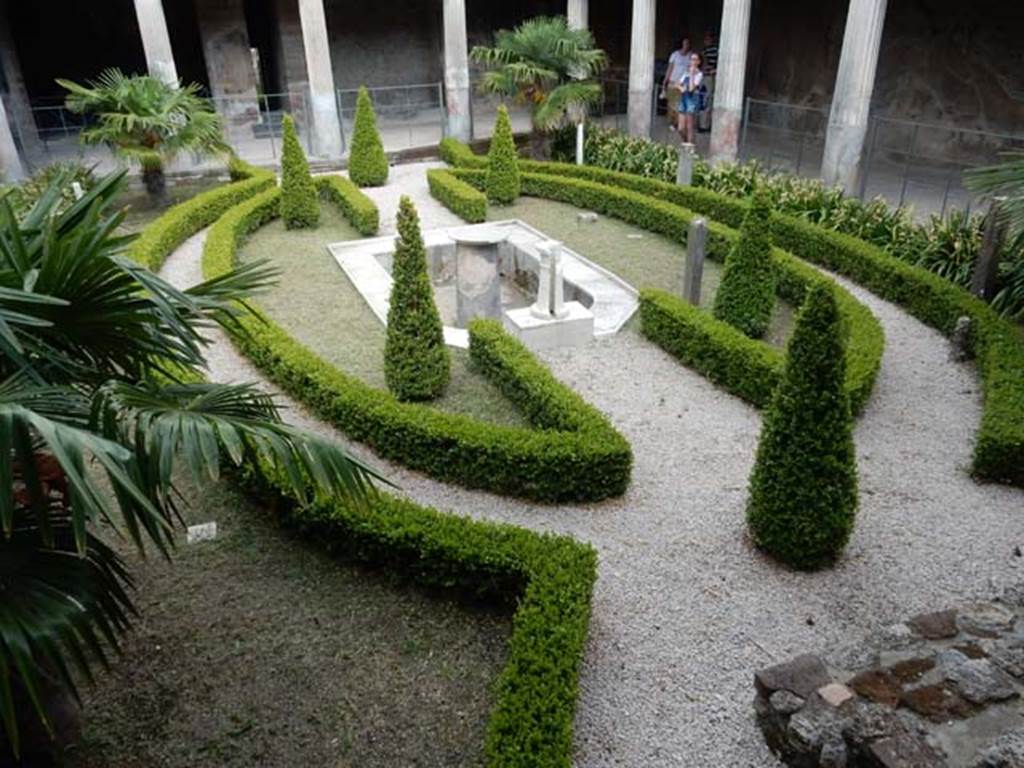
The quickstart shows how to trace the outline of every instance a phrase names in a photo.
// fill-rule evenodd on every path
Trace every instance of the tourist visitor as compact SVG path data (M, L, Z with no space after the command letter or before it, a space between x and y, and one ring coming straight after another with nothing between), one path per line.
M681 93L679 83L686 73L689 65L689 58L692 52L689 38L684 36L677 44L669 58L665 75L662 84L660 98L666 100L666 108L668 123L673 129L678 127L678 104Z
M703 71L704 75L703 83L706 93L704 104L699 116L699 132L706 132L710 130L714 94L717 69L718 47L715 35L710 29L704 34L704 47L702 54L704 64Z
M678 130L684 143L694 143L695 121L701 105L701 87L703 80L703 73L701 69L701 55L697 53L691 53L687 72L680 81L681 94L679 104L679 115Z

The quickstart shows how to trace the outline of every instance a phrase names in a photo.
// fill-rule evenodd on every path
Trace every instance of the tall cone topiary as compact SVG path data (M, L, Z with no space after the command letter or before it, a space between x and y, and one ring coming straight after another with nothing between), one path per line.
M501 104L498 109L494 130L489 149L486 178L486 193L489 201L501 204L510 204L520 195L520 178L517 153L514 141L510 119L506 107Z
M738 329L751 338L761 338L768 329L775 301L775 278L771 253L772 241L770 230L771 202L763 188L754 192L752 203L743 221L738 240L726 258L721 282L716 293L713 309L714 316Z
M845 388L845 351L836 299L832 287L820 282L809 289L788 346L785 370L765 415L750 486L750 499L747 514L749 528L755 544L778 560L804 571L831 564L840 555L853 529L857 500L857 481L852 416Z
M383 185L387 182L389 167L377 126L375 113L367 90L364 86L359 89L357 99L353 133L348 170L350 179L360 187Z
M449 355L444 341L442 324L435 303L427 268L426 252L415 207L408 197L402 195L397 216L398 235L392 270L393 284L388 315L385 349L385 376L388 387L398 399L406 401L431 399L440 395L448 384L450 373Z
M298 139L293 119L290 115L285 115L282 122L283 135L281 197L280 210L286 229L293 229L316 226L319 220L320 212L319 202L316 189L310 173L308 163Z

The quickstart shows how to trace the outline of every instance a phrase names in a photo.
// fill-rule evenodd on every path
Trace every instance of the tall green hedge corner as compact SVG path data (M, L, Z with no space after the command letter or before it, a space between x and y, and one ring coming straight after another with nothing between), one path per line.
M281 198L281 216L287 229L315 227L319 221L320 209L317 191L310 173L307 160L299 142L293 119L290 115L285 115L282 124L283 132Z
M493 134L488 155L486 182L486 192L488 200L500 204L510 204L520 195L520 177L517 153L508 112L505 105L499 106Z
M800 311L790 343L782 379L765 414L755 465L750 479L750 496L747 517L754 544L775 558L801 571L816 569L834 563L844 548L853 529L857 500L857 480L852 417L845 387L845 354L837 302L832 288L823 283L812 286Z
M758 190L754 195L752 204L743 222L738 239L726 258L721 282L715 297L713 312L715 317L733 326L752 338L762 338L768 327L775 301L775 282L771 251L772 241L770 230L770 201L765 191Z
M438 397L446 389L450 376L450 359L443 335L443 326L435 303L427 265L426 251L421 234L417 211L408 196L402 196L397 217L398 236L392 270L393 282L389 307L384 356L385 377L388 387L399 400L407 401L428 400Z
M363 86L358 93L348 171L350 179L360 187L381 186L387 182L389 167L377 126L376 118L368 90Z

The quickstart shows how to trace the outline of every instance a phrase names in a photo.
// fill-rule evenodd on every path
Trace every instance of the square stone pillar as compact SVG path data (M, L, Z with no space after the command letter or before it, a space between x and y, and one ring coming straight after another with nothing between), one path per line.
M161 0L134 0L135 9L149 74L171 85L178 85L178 78L164 12Z
M341 125L338 110L330 52L330 43L328 34L323 0L299 0L298 6L303 38L309 86L313 142L313 154L321 157L335 159L342 155Z
M656 0L632 0L632 21L627 112L629 133L634 136L649 137L651 132L652 117L654 101L654 68L656 5Z
M827 186L840 185L848 195L856 195L859 189L862 156L868 122L887 4L886 0L851 0L848 14L839 66L831 106L822 167L822 180Z
M28 94L24 82L11 30L7 8L8 4L0 0L0 80L5 81L7 85L7 91L4 97L11 132L16 135L17 141L26 160L30 165L41 164L44 153L44 147L39 137Z
M712 163L736 161L743 112L745 77L751 6L751 0L724 0L712 117L712 128L709 157Z
M445 102L447 114L447 135L467 143L472 139L471 100L466 19L465 0L443 0L444 58L444 70Z
M258 81L247 30L243 0L195 0L196 14L210 86L216 107L228 123L249 123L259 120L258 93Z

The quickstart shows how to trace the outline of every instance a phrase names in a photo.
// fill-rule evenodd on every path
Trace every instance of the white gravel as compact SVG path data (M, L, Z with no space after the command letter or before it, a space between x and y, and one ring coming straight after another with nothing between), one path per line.
M1024 560L1013 556L1014 545L1024 545L1024 493L1014 488L977 485L965 474L980 413L979 383L972 367L947 362L947 340L891 305L852 287L884 324L887 346L877 387L856 430L861 496L856 532L845 556L835 569L817 574L788 573L752 550L745 538L744 511L747 483L760 425L760 413L713 386L631 331L578 349L543 354L555 374L603 411L632 443L636 462L631 487L624 497L595 505L546 506L448 486L379 459L358 445L352 451L373 460L417 502L478 517L512 522L535 529L569 533L597 546L600 562L576 724L577 766L776 766L752 718L752 674L758 668L808 650L826 650L914 613L990 594L1020 579ZM216 380L261 380L261 376L219 335L209 355L211 375ZM169 259L163 273L177 286L198 282L202 234L191 239ZM384 206L402 190L424 198L423 165L398 168L389 187L371 193ZM289 420L323 432L334 432L294 405ZM424 207L425 226L444 225Z

